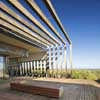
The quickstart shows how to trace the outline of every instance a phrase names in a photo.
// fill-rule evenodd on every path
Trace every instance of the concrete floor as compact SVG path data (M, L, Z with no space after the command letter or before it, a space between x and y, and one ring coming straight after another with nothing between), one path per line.
M9 84L9 82L6 83L6 82L2 84L0 84L0 100L100 100L99 96L100 90L99 86L98 88L93 86L79 84L75 84L71 83L73 84L65 83L57 83L53 82L52 84L58 84L64 87L64 93L62 97L58 99L54 98L51 98L43 96L37 95L33 95L21 92L15 91L10 89ZM48 84L49 83L44 81L44 84Z

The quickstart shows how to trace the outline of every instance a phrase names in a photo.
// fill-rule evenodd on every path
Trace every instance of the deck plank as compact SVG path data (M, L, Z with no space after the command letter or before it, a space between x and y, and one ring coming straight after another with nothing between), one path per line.
M59 84L60 85L62 86L63 85L64 89L64 95L60 98L59 99L46 97L47 96L34 95L21 92L13 91L9 89L9 85L7 85L7 86L3 84L4 85L0 85L0 100L100 100L97 96L97 93L99 97L99 92L97 91L100 91L100 88L96 88L92 86L84 85L68 84ZM48 82L44 82L44 84L48 84ZM57 84L59 83L51 83L53 84Z

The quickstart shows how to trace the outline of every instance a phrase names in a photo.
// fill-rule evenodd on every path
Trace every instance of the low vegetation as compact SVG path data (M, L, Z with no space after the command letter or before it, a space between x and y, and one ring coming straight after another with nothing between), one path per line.
M72 70L72 73L70 70L64 71L60 72L62 71L55 71L57 70L49 72L49 74L48 75L52 77L52 76L55 77L58 75L58 77L62 77L76 79L82 79L95 80L99 81L100 79L100 70L78 70L74 69L76 70Z
M48 76L49 77L60 78L64 78L79 79L84 79L91 80L95 80L100 83L100 69L90 69L92 70L88 69L73 69L72 71L70 70L65 69L67 70L58 70L60 69L56 70L58 69L51 70L47 70L47 71L43 69L37 69L33 70L30 70L32 71L28 70L22 75L19 75L20 74L16 72L14 73L18 75L17 76L23 76L38 77L44 77ZM7 72L6 74L8 74Z
M100 79L100 70L73 70L72 73L71 77L75 79L83 79L96 80Z

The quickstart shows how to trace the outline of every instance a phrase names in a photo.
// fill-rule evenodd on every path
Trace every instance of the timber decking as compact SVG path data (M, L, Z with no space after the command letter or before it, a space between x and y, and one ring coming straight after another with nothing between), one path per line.
M80 84L82 85L76 84L69 84L65 83L67 84L59 83L59 84L54 82L51 84L55 84L53 85L57 84L60 85L64 87L64 95L60 98L59 99L46 97L47 96L33 95L21 92L13 91L10 89L9 84L4 84L0 85L0 100L100 100L99 96L100 92L100 88L98 87L99 88L92 86L86 85L84 85ZM48 84L48 82L43 82L44 84Z

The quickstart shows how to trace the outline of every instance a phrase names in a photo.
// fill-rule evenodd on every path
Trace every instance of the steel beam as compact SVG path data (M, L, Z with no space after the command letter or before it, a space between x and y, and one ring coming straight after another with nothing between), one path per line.
M46 43L52 44L50 45L55 45L55 44L51 38L47 36L44 32L41 31L33 25L28 22L22 17L20 16L7 6L2 2L0 4L0 9L7 13L8 14L12 17L14 18L21 23L27 27L31 30L39 35L44 39L48 42Z
M69 37L62 24L53 6L51 2L51 0L43 0L49 10L51 14L55 20L57 24L60 28L64 34L64 35L66 38L69 44L71 44L71 41Z
M26 0L31 7L32 9L33 7L33 9L39 16L46 24L52 31L52 32L56 33L55 34L60 40L64 45L65 43L64 39L60 36L60 34L55 28L45 15L38 5L36 4L35 0Z
M50 37L54 40L52 41L55 41L55 43L60 44L60 41L59 41L53 36L51 34L38 20L25 8L22 6L18 0L10 0L8 1L12 4L23 14L30 20L40 29Z

